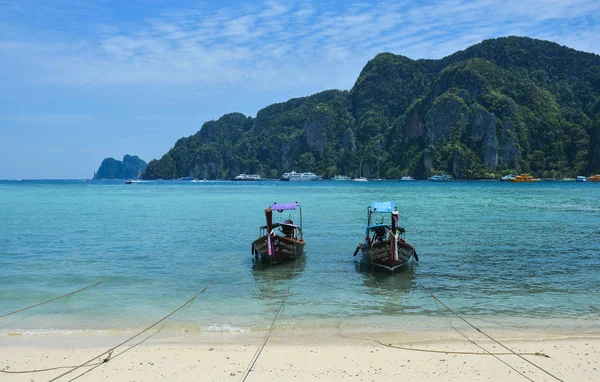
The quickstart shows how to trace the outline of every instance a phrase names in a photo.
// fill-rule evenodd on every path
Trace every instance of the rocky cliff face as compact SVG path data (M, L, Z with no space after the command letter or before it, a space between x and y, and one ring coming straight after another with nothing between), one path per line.
M254 119L237 113L228 114L215 121L206 122L200 131L189 137L180 139L171 150L159 160L150 163L144 175L146 179L192 176L207 178L228 178L243 172L274 178L286 171L303 168L327 177L337 174L377 176L392 178L410 174L416 178L423 178L435 173L451 173L457 178L496 178L508 172L530 172L539 177L575 176L600 164L600 145L593 122L600 106L600 56L576 51L550 42L517 37L488 40L439 60L415 60L388 53L380 54L368 62L350 92L331 90L269 106L259 111Z
M113 158L108 158L104 159L98 170L94 175L94 179L128 179L139 178L147 166L146 162L135 156L125 155L122 161L116 160Z

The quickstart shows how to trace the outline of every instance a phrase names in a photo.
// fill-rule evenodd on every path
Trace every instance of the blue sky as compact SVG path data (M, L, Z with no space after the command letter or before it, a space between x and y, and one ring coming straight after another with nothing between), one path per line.
M557 42L579 50L600 54L600 2L557 0L352 2L348 1L174 1L0 0L0 179L25 178L90 178L104 157L122 158L127 152L148 161L166 154L178 138L195 133L205 121L219 118L222 114L235 111L254 116L258 110L272 103L329 89L350 89L365 63L378 53L387 51L413 58L440 58L488 38L511 35L528 36Z

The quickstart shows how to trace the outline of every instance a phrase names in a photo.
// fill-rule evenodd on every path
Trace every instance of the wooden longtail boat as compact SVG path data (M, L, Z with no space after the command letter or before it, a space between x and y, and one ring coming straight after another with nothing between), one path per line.
M415 248L405 240L405 229L398 226L398 220L399 214L396 207L395 202L373 202L368 208L368 222L366 230L366 238L359 244L354 253L355 257L360 250L362 253L362 261L373 267L379 267L393 272L395 270L408 264L412 256L417 261L419 260ZM389 213L391 224L386 223L385 218ZM376 220L381 217L379 221Z
M273 264L296 259L303 254L306 242L303 238L302 229L302 215L301 206L296 202L294 203L276 203L265 210L266 222L265 226L260 227L259 238L252 243L252 254L260 258L264 261ZM288 218L277 223L273 223L272 215L274 210L281 214L285 211L295 211L297 208L299 212L299 225L294 224L290 214Z

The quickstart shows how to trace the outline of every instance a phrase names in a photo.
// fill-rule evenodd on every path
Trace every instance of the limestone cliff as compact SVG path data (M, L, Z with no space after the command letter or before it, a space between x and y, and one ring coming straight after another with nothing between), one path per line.
M126 154L121 161L111 158L107 158L103 160L97 172L94 173L93 179L128 179L139 178L145 169L146 169L147 163L136 156L131 156Z

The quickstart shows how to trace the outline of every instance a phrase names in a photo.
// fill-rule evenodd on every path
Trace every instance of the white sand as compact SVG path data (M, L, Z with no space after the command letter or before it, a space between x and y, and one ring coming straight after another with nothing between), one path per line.
M467 341L455 331L427 333L342 333L334 330L309 333L282 333L274 332L246 381L396 381L408 379L412 381L523 381L528 380L494 357L487 355L469 355L434 353L394 349L375 343L372 339L378 339L385 343L422 349L451 351L482 352L480 348ZM128 348L127 344L115 350L112 359L81 377L76 381L240 381L262 341L264 333L176 333L163 331L121 355L116 354ZM132 335L132 333L77 333L56 335L5 335L0 338L0 370L16 371L70 365L78 365L104 352ZM565 381L600 381L600 333L535 333L534 337L513 339L506 331L498 339L514 351L528 353L543 352L551 358L529 355L524 357ZM555 379L514 355L498 357L534 381L551 381ZM64 369L40 373L20 374L0 373L0 381L48 381L70 369ZM499 346L472 330L464 333L491 352L506 352ZM82 368L59 379L68 381L90 368Z

